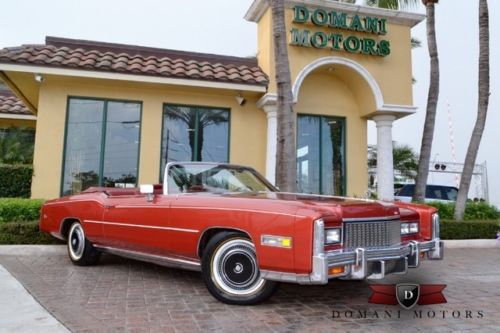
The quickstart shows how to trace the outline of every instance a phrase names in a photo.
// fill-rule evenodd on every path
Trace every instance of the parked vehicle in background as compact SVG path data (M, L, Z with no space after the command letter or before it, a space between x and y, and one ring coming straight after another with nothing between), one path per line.
M245 305L261 302L273 294L279 282L306 284L327 284L330 279L381 279L390 274L407 272L408 268L418 267L421 259L443 259L443 243L439 237L439 219L435 208L416 204L379 202L371 200L280 192L253 169L235 165L199 162L175 162L167 164L163 185L142 185L141 189L131 188L90 188L81 193L45 202L41 212L40 229L67 241L69 257L74 264L83 266L97 264L101 251L173 267L200 271L208 289L214 297L225 303Z
M436 185L427 185L426 188L425 202L430 202L435 201L447 203L455 202L457 197L458 192L458 188L452 186ZM406 184L396 192L395 199L396 201L407 202L411 202L415 189L415 184Z

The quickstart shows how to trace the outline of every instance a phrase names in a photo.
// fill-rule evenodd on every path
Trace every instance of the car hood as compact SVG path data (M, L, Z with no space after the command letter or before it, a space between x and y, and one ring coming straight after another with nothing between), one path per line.
M309 209L320 212L322 214L335 215L344 219L350 219L375 218L379 217L382 218L399 215L399 208L393 203L363 199L309 194L295 193L273 192L246 192L242 193L235 193L227 194L223 195L240 198L251 198L269 200L273 200L287 203L298 206L297 208Z

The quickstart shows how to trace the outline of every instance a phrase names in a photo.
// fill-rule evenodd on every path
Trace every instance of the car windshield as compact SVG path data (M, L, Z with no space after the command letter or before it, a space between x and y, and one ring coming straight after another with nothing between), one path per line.
M277 190L254 170L250 168L237 166L210 164L173 164L168 167L167 185L169 194L181 193L204 192L216 193L239 192L273 192Z
M435 185L426 185L426 198L429 199L447 200L451 201L455 201L458 193L458 191L455 187ZM415 185L409 184L402 187L397 194L399 196L412 197L414 193Z

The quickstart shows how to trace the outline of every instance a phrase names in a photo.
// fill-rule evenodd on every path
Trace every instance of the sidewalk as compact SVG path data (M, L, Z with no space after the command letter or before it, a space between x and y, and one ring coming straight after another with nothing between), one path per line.
M18 332L57 333L65 333L69 331L47 311L35 300L13 276L0 264L0 333Z

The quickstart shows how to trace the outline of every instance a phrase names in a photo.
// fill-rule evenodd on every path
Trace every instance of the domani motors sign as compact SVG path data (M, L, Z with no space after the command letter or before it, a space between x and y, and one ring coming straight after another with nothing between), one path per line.
M307 29L302 29L292 28L290 44L295 46L310 47L321 49L329 47L332 50L343 50L352 53L359 53L367 55L374 55L384 57L390 55L390 42L387 40L376 40L372 38L360 38L354 35L350 35L346 36L338 32L326 32L322 31L312 32ZM357 15L349 16L345 13L333 11L328 11L320 8L312 10L302 6L294 6L294 23L304 24L311 23L316 26L359 32L377 35L387 35L386 19L366 16L361 18Z

